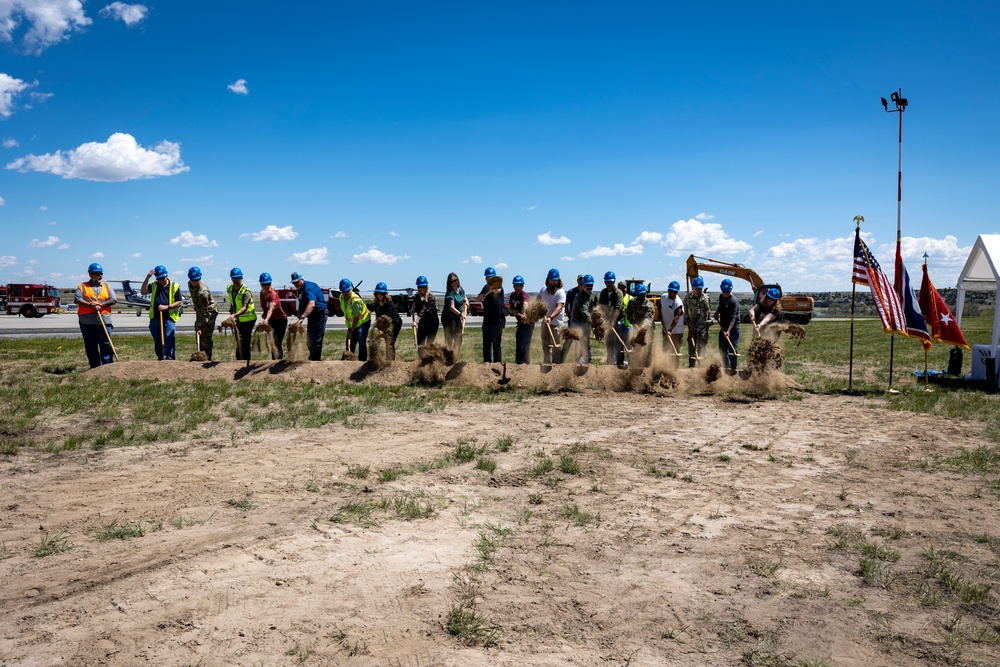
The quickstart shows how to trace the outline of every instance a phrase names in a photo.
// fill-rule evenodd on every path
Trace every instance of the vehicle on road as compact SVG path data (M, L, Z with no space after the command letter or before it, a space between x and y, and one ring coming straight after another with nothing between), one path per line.
M0 312L5 314L22 316L26 318L33 318L56 312L60 309L60 298L58 289L50 285L41 284L12 283L7 285L0 285Z

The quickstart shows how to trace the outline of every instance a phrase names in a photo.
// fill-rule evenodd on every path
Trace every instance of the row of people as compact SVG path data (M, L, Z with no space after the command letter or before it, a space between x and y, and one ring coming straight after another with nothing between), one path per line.
M594 296L594 276L579 274L576 287L565 292L558 268L550 269L535 299L544 305L542 336L543 364L560 363L569 359L573 340L564 340L563 326L576 330L578 363L591 363L591 315L599 307L609 328L605 339L608 364L625 365L633 331L652 330L655 308L641 282L629 293L611 270L604 274L604 289ZM664 353L680 358L686 327L689 365L695 367L704 358L711 323L719 322L719 351L729 370L736 370L740 331L740 309L730 279L721 281L719 302L713 314L702 278L696 277L685 299L679 299L680 284L673 280L660 300ZM511 292L505 297L502 278L489 266L484 273L484 285L474 299L483 304L482 340L484 363L500 362L502 336L508 314L516 320L515 363L530 364L530 347L536 320L526 312L531 301L522 276L514 276ZM280 360L288 321L269 272L260 273L259 309L239 267L231 269L227 297L231 322L238 334L237 360L250 360L251 335L260 323L269 326L275 342L271 356ZM426 276L420 275L408 310L417 347L434 343L439 329L444 328L445 345L459 356L470 302L457 274L449 273L441 314ZM103 281L103 269L95 262L88 267L90 280L78 286L75 297L83 339L91 368L113 360L111 308L118 301L111 285ZM395 342L404 323L384 281L376 284L372 310L347 277L339 282L339 303L347 328L347 347L362 361L367 360L367 340L373 317L387 316L391 322L391 335L387 336L387 357L395 358ZM171 281L166 267L160 264L148 272L140 292L150 297L149 326L157 359L175 359L175 328L183 304L178 283ZM321 287L295 271L290 278L297 291L296 317L305 327L310 360L320 360L329 310ZM202 281L202 270L195 265L188 270L188 291L196 317L195 326L199 350L212 360L214 332L219 312L212 292ZM749 313L755 327L765 327L781 315L778 290L770 289Z

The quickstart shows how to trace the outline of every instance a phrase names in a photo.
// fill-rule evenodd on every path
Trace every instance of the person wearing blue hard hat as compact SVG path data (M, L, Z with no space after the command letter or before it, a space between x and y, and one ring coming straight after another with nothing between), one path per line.
M169 274L165 266L158 265L149 271L142 285L140 292L143 296L150 295L149 329L154 341L154 349L158 360L175 360L175 328L183 304L180 294L180 285L169 280Z
M78 320L90 369L114 362L115 352L111 339L112 323L111 307L117 303L116 295L110 284L103 281L103 267L97 262L90 264L88 268L89 280L78 285L75 292L74 301L77 305Z
M631 366L645 367L650 364L652 356L651 340L655 315L655 307L653 303L648 297L648 287L643 283L638 283L633 289L632 295L626 307L626 314L627 320L634 327L635 333L632 339L636 341L644 340L645 344L633 344L631 359Z
M709 334L709 328L712 323L712 313L710 299L704 292L704 280L698 275L691 280L691 289L683 299L684 316L688 330L687 338L689 362L690 367L696 367L704 357L706 352Z
M273 279L270 273L262 272L259 276L260 291L259 296L261 319L258 325L258 332L266 331L265 326L269 329L271 343L269 347L272 360L283 360L283 342L288 323L288 318L282 306L280 297L277 291L272 288Z
M614 271L607 271L604 275L605 286L598 296L597 303L601 308L603 317L608 325L605 339L606 349L606 365L624 365L624 348L623 343L628 343L630 327L624 322L625 293L616 286L616 275Z
M503 280L492 267L488 267L485 273L486 282L475 300L483 304L482 341L483 363L501 363L501 353L502 335L506 320L506 309L504 303Z
M291 274L291 280L298 292L298 300L296 313L299 321L306 320L307 343L310 361L318 361L322 359L322 351L328 316L327 303L321 287L317 283L305 280L301 273L296 271Z
M417 293L413 296L410 306L411 325L414 332L415 343L418 348L426 344L434 344L440 325L440 321L437 308L435 295L429 291L429 282L426 276L421 275L416 278Z
M358 361L368 361L367 340L371 322L371 315L366 303L358 294L351 280L344 278L339 283L340 292L339 304L344 317L347 330L346 344L351 353L356 353Z
M256 309L252 292L248 286L243 283L243 271L238 267L234 267L230 272L231 284L227 286L227 297L229 304L230 319L235 322L238 338L236 352L236 359L249 362L251 358L251 338L257 319Z
M780 320L782 315L782 309L780 303L781 293L777 287L773 286L768 288L764 292L763 287L757 294L760 300L749 310L749 319L753 323L758 334L760 334L771 324Z
M188 271L188 288L191 304L195 312L195 328L198 351L204 355L203 360L212 361L213 355L213 335L218 315L218 308L210 288L204 284L202 270L197 266L191 266Z
M672 367L678 368L683 342L683 335L685 324L683 300L678 295L680 288L680 283L675 280L668 284L667 293L661 296L660 300L662 331L662 350L666 355Z
M579 364L588 364L592 362L592 355L590 339L592 333L591 322L592 311L597 304L597 296L593 294L594 278L591 274L584 274L581 279L581 288L574 301L570 314L570 327L576 330L578 337L576 358ZM572 341L565 341L563 352L564 357L569 350Z
M566 307L566 295L558 269L553 268L548 271L543 289L539 291L536 299L546 307L546 314L543 319L541 331L541 339L544 364L559 363L563 361L560 342L561 338L560 327L564 326Z
M395 303L388 293L388 285L384 282L377 282L374 291L374 306L373 310L376 318L376 326L379 326L378 319L384 316L390 320L391 333L386 332L386 361L393 361L395 357L395 344L402 327L402 321Z
M467 296L459 278L456 273L450 272L446 279L445 299L440 318L445 340L445 346L452 350L456 359L460 358L464 330L467 318L469 304Z
M526 310L530 297L524 289L525 279L520 275L515 275L511 282L513 288L508 297L507 312L517 320L515 332L515 364L530 364L530 345L535 323L527 321Z
M718 345L727 373L732 374L736 373L740 332L740 313L739 302L733 295L733 282L727 278L720 283L720 298L713 318L720 324L720 330L718 340Z

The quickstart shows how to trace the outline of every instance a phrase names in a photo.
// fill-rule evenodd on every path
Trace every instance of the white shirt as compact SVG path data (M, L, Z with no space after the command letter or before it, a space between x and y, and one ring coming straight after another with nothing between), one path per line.
M566 299L566 293L562 288L558 289L554 294L550 294L547 289L543 286L539 293L540 300L547 306L547 314L550 316L559 303L563 303L564 307L557 317L552 318L551 323L552 327L559 327L564 325L566 309L565 307Z
M683 310L683 303L679 295L672 300L666 295L661 296L661 311L662 323L665 331L669 327L673 319L675 311L679 310L681 313L676 324L670 333L677 334L683 334L684 331L685 317Z

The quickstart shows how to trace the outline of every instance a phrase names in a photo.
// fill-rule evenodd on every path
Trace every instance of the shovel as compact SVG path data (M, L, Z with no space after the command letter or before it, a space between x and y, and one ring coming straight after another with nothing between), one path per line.
M161 361L165 355L165 334L163 312L161 309L159 312L159 319L161 338Z
M116 362L120 360L119 359L116 351L107 328L103 320L103 317L99 311L98 311L97 315L102 328L103 329L113 353L113 357Z
M680 357L681 355L673 341L671 333L667 331L663 334L667 339L672 347L674 356Z
M628 348L621 337L616 330L613 325L610 328L622 346L627 355L634 350Z
M732 351L733 356L738 357L742 356L741 355L737 353L728 334L725 333L723 334L726 339L731 351Z

